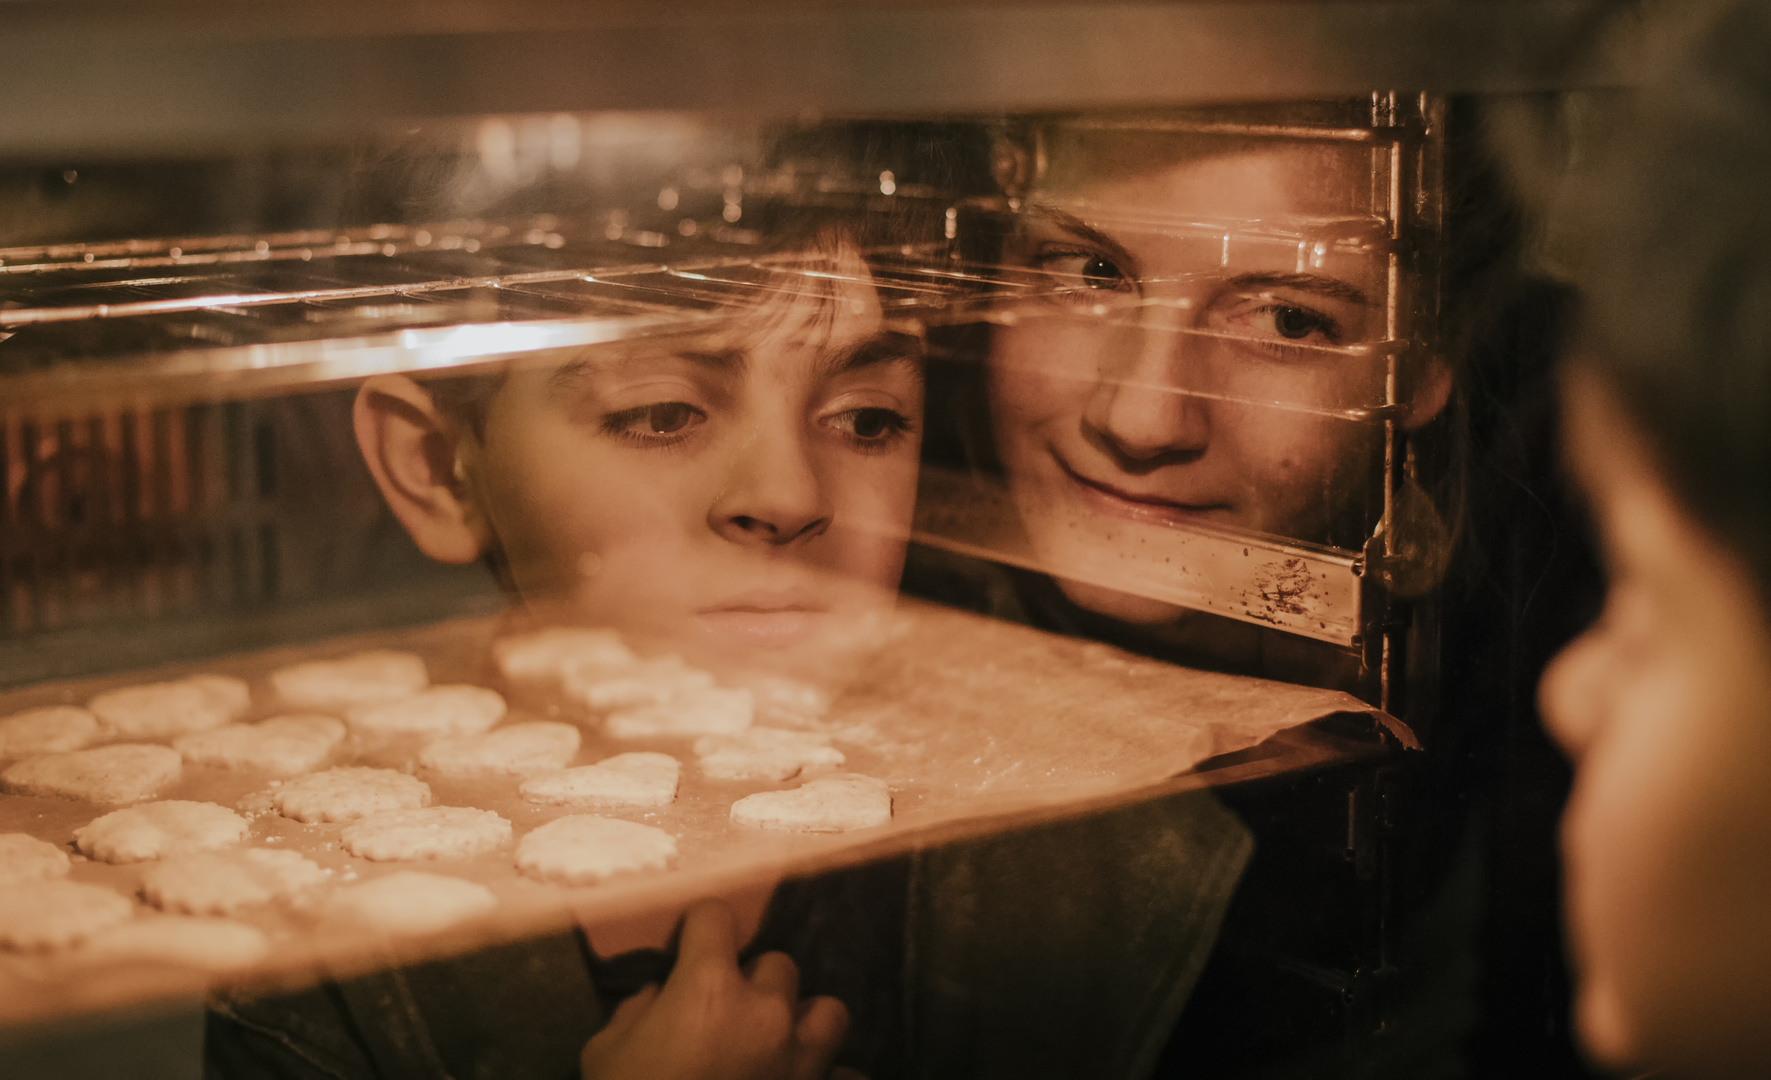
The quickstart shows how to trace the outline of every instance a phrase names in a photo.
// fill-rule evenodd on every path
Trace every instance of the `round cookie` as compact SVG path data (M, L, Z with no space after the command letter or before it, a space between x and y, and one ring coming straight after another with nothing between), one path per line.
M787 780L809 767L841 767L847 760L842 753L829 745L829 736L821 733L762 727L753 727L737 735L709 735L698 739L694 745L704 776L725 780L750 779Z
M270 803L284 816L307 823L351 821L374 813L429 806L431 797L429 786L420 780L395 770L358 766L336 768L289 781L271 792Z
M85 747L99 737L100 727L97 717L85 708L63 705L30 709L0 719L0 760L16 759L38 754L67 752Z
M440 739L429 744L419 756L419 763L423 768L448 776L518 775L564 768L578 752L582 737L578 728L570 724L551 721L534 721L506 725L481 734Z
M675 799L680 779L680 764L673 756L655 752L629 752L596 763L533 777L520 785L519 792L524 799L539 804L614 807L641 807L667 805Z
M394 702L354 707L346 713L351 727L360 733L373 736L411 735L437 737L477 734L492 728L505 714L506 704L502 696L489 689L466 684L453 684L434 687Z
M892 816L892 803L889 788L882 780L851 773L810 780L793 790L762 792L735 801L730 812L731 819L740 824L766 829L803 832L841 832L888 824Z
M629 667L638 661L614 630L573 627L553 627L530 633L499 639L493 643L492 651L501 673L511 682L532 681L554 682L559 680L566 669L586 664L599 664L614 668Z
M69 856L58 846L23 833L0 834L0 887L26 882L67 877L71 867Z
M774 676L755 676L744 682L755 694L756 715L759 720L773 726L807 729L816 728L831 706L831 695L819 687L796 680Z
M346 827L341 834L341 843L352 855L376 861L406 861L467 858L508 844L511 838L511 822L492 811L459 807L430 807L421 809L390 811L364 817Z
M21 951L58 949L79 943L108 928L133 918L135 906L129 899L111 889L68 881L40 881L13 885L0 890L0 947Z
M269 938L257 927L227 919L173 915L157 915L124 923L94 934L79 954L89 960L150 962L214 970L222 970L249 966L270 951Z
M516 866L524 873L539 879L573 885L592 884L621 873L666 868L677 855L676 841L669 833L649 825L591 815L568 815L543 825L524 836L516 851Z
M419 934L433 932L493 910L497 903L495 895L483 885L444 875L414 871L401 871L337 890L323 908L328 919L391 934Z
M270 682L279 699L293 708L326 711L393 701L419 692L430 684L424 659L412 653L392 650L371 650L336 659L304 662L282 668L272 673Z
M175 783L182 774L182 759L177 752L165 746L125 743L31 758L13 765L0 774L0 787L12 794L62 797L113 805L140 801Z
M139 862L233 846L243 840L251 827L248 821L228 808L213 803L173 800L141 804L107 813L73 832L79 850L95 860L111 863Z
M202 915L226 915L247 907L284 900L326 881L331 873L295 851L262 848L252 848L228 852L206 852L166 860L147 867L142 876L142 896L151 904L166 911Z
M622 709L612 713L605 720L603 730L610 738L625 739L667 737L689 737L713 734L735 734L749 728L754 714L754 699L749 689L726 689L706 687L681 692L667 702Z
M665 703L685 693L714 687L712 673L689 667L675 654L645 660L613 664L594 661L580 661L561 669L562 686L567 695L599 711L646 706Z
M314 715L277 716L254 724L236 724L179 737L172 744L187 762L233 769L255 769L281 776L297 775L323 764L346 735L345 724L336 718Z
M226 725L251 709L248 685L238 678L209 674L200 674L176 680L123 688L98 695L87 704L109 737L131 739L163 739Z

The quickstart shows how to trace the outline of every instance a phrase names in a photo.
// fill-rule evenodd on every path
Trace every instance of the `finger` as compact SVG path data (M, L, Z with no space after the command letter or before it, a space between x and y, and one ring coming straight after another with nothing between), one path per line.
M685 915L678 944L677 970L709 968L724 966L736 971L735 917L729 906L718 900L706 900L693 905Z
M602 1031L617 1038L639 1022L659 993L659 987L655 984L648 984L619 1004Z
M824 1080L841 1048L850 1023L848 1009L834 997L821 996L804 1003L803 1010L795 1029L795 1057L793 1067L793 1080Z
M752 986L758 990L781 998L792 1005L798 997L799 974L797 966L792 959L782 952L770 952L757 957L749 966L747 973Z

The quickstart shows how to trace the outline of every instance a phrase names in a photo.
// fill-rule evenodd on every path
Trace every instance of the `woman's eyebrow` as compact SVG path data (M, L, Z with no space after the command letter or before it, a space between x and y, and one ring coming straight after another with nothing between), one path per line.
M1359 305L1368 305L1372 302L1365 292L1343 280L1325 275L1269 272L1257 272L1237 275L1228 280L1228 286L1234 289L1289 288L1312 292L1328 297Z
M1073 214L1055 207L1040 205L1029 205L1023 212L1032 217L1045 221L1087 243L1100 249L1134 277L1140 276L1139 261L1119 241Z

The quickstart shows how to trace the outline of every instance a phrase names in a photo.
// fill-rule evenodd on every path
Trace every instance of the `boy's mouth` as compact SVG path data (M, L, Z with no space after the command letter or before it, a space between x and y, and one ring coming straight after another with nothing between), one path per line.
M777 591L769 590L745 595L699 610L696 621L708 632L730 642L753 648L775 649L791 647L812 638L822 631L829 616L828 607L797 591Z
M819 634L829 616L827 612L802 608L761 609L735 607L702 611L697 614L698 623L715 636L753 648L776 649L797 645Z

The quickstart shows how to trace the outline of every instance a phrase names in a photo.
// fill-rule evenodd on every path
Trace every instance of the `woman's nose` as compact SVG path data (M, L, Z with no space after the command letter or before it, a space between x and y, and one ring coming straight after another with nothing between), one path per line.
M788 431L765 431L752 434L733 457L725 485L710 510L709 523L716 533L733 542L748 545L785 546L820 535L830 527L833 508L800 436Z
M1211 415L1208 401L1189 392L1187 380L1194 372L1186 333L1172 328L1148 328L1138 331L1135 341L1124 341L1120 362L1104 362L1085 412L1085 424L1120 456L1142 463L1153 463L1164 458L1197 456L1209 444Z

